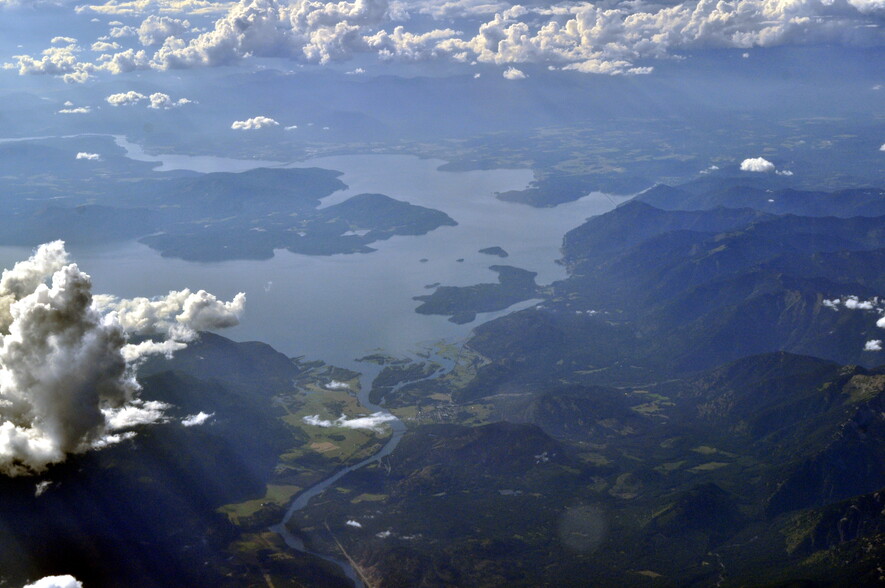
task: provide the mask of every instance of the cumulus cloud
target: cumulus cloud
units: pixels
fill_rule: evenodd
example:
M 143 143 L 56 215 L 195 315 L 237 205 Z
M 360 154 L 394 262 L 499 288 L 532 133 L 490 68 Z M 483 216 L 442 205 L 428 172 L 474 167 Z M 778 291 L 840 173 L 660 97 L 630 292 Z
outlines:
M 775 170 L 775 165 L 771 162 L 761 157 L 749 158 L 743 160 L 740 165 L 740 170 L 745 171 L 759 173 L 769 173 Z
M 519 80 L 524 79 L 527 77 L 524 72 L 514 67 L 510 67 L 504 71 L 502 75 L 505 79 L 510 80 Z
M 75 155 L 77 160 L 100 161 L 101 158 L 100 154 L 94 153 L 83 152 L 79 152 Z
M 114 54 L 104 54 L 98 58 L 99 65 L 95 68 L 106 71 L 114 74 L 119 74 L 139 70 L 145 70 L 150 68 L 149 55 L 143 50 L 137 51 L 131 48 Z
M 161 45 L 166 39 L 173 36 L 186 34 L 190 30 L 191 26 L 190 21 L 178 19 L 172 17 L 151 15 L 146 18 L 140 25 L 137 30 L 139 40 L 142 45 L 147 46 Z
M 74 577 L 70 575 L 59 575 L 57 576 L 48 576 L 27 585 L 23 588 L 83 588 L 83 584 Z
M 183 106 L 194 102 L 186 98 L 175 100 L 165 93 L 156 92 L 151 94 L 149 98 L 150 103 L 148 108 L 155 109 L 162 109 L 166 110 Z
M 109 32 L 109 36 L 113 38 L 120 38 L 138 36 L 138 30 L 134 27 L 127 25 L 117 26 L 111 28 Z
M 880 146 L 879 150 L 885 152 L 885 144 L 884 142 L 882 146 Z
M 128 92 L 112 94 L 107 97 L 106 101 L 113 106 L 128 106 L 135 105 L 143 101 L 149 101 L 148 108 L 155 109 L 170 109 L 194 103 L 185 97 L 177 100 L 172 99 L 168 94 L 157 92 L 153 93 L 148 96 L 139 92 L 133 91 Z
M 140 354 L 125 351 L 128 333 L 150 333 L 152 327 L 165 327 L 170 340 L 181 334 L 193 338 L 195 329 L 234 325 L 245 300 L 242 295 L 227 304 L 202 291 L 174 293 L 146 323 L 134 319 L 135 310 L 146 305 L 107 297 L 97 301 L 91 292 L 91 278 L 71 262 L 62 242 L 58 241 L 40 246 L 30 258 L 4 271 L 0 277 L 0 473 L 11 476 L 39 473 L 52 464 L 64 461 L 67 455 L 100 448 L 131 438 L 135 433 L 124 429 L 163 421 L 167 404 L 144 401 L 137 397 L 140 388 L 133 371 Z M 155 350 L 142 348 L 144 354 Z
M 376 412 L 368 416 L 365 416 L 349 419 L 344 414 L 334 421 L 321 419 L 319 415 L 315 415 L 303 417 L 303 422 L 310 425 L 327 428 L 338 427 L 356 429 L 365 429 L 377 432 L 383 432 L 383 424 L 397 419 L 389 413 L 383 412 Z
M 99 311 L 113 316 L 127 333 L 162 334 L 173 340 L 181 342 L 192 340 L 196 335 L 196 331 L 221 329 L 236 326 L 245 308 L 246 298 L 244 293 L 238 293 L 231 301 L 225 302 L 204 290 L 193 292 L 188 289 L 177 291 L 170 291 L 166 296 L 153 298 L 139 297 L 131 299 L 122 299 L 107 295 L 94 295 L 93 306 Z
M 330 1 L 316 0 L 243 0 L 228 4 L 194 0 L 112 0 L 104 4 L 78 7 L 79 11 L 147 16 L 138 27 L 118 25 L 110 33 L 115 39 L 135 35 L 143 45 L 157 48 L 153 55 L 139 62 L 139 66 L 166 69 L 227 65 L 251 57 L 284 57 L 315 64 L 348 59 L 358 54 L 373 54 L 383 59 L 415 60 L 438 59 L 516 66 L 521 63 L 543 63 L 554 69 L 611 75 L 648 74 L 654 69 L 649 61 L 680 57 L 684 52 L 712 48 L 746 49 L 796 44 L 881 44 L 885 35 L 881 26 L 885 10 L 882 0 L 737 0 L 730 2 L 688 1 L 675 4 L 567 2 L 529 8 L 492 0 L 422 0 L 418 2 L 379 0 Z M 61 65 L 75 71 L 57 72 L 58 65 L 42 64 L 43 59 L 20 55 L 18 69 L 24 72 L 67 76 L 73 82 L 102 70 L 118 74 L 125 70 L 106 67 L 106 63 Z M 209 30 L 198 34 L 181 15 L 207 13 L 214 10 L 224 11 Z M 411 14 L 426 15 L 438 20 L 454 18 L 463 30 L 422 26 L 428 19 L 409 20 Z M 412 31 L 407 25 L 424 21 Z
M 326 389 L 333 390 L 349 390 L 350 386 L 345 382 L 334 380 L 332 380 L 324 386 Z
M 879 328 L 885 329 L 885 301 L 878 297 L 874 297 L 870 299 L 864 300 L 854 295 L 848 295 L 840 298 L 823 300 L 822 305 L 835 311 L 839 311 L 840 307 L 850 310 L 872 311 L 880 315 L 875 325 Z M 882 350 L 882 340 L 875 339 L 865 342 L 864 351 L 878 351 Z
M 77 45 L 72 44 L 61 47 L 51 47 L 43 51 L 40 57 L 36 58 L 29 55 L 14 55 L 15 63 L 4 63 L 4 69 L 17 69 L 20 75 L 52 75 L 60 77 L 67 83 L 84 83 L 100 71 L 118 74 L 151 67 L 149 57 L 144 50 L 136 51 L 132 48 L 116 53 L 103 53 L 94 62 L 82 61 L 78 58 L 83 49 Z
M 111 94 L 105 99 L 111 106 L 123 106 L 134 105 L 147 98 L 144 94 L 134 91 L 127 91 L 129 92 Z
M 258 116 L 240 121 L 234 121 L 231 126 L 231 129 L 238 130 L 256 130 L 269 127 L 279 126 L 278 122 L 272 118 L 264 116 Z
M 79 62 L 77 55 L 83 50 L 75 43 L 71 43 L 64 46 L 53 46 L 44 50 L 39 57 L 33 57 L 29 55 L 14 55 L 15 63 L 4 63 L 4 69 L 18 69 L 19 75 L 53 75 L 62 77 L 66 82 L 84 82 L 94 67 Z
M 362 524 L 355 520 L 347 520 L 345 524 L 352 527 L 358 528 L 362 528 Z
M 138 399 L 135 399 L 123 406 L 116 408 L 108 408 L 102 409 L 108 431 L 115 431 L 127 429 L 137 426 L 158 423 L 166 420 L 165 411 L 170 408 L 168 404 L 156 401 L 142 401 Z

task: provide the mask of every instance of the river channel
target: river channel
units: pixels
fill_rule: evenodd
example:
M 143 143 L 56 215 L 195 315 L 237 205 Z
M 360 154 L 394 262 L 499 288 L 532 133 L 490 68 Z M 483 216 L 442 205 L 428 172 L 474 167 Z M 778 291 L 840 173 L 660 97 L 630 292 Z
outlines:
M 355 567 L 347 560 L 308 550 L 302 540 L 290 531 L 287 525 L 294 513 L 306 507 L 313 498 L 321 494 L 343 477 L 349 473 L 381 460 L 392 453 L 399 443 L 406 431 L 406 426 L 400 419 L 395 418 L 387 423 L 391 430 L 391 436 L 378 452 L 358 463 L 341 469 L 331 476 L 303 491 L 292 501 L 280 523 L 271 527 L 270 530 L 280 535 L 289 547 L 319 557 L 340 567 L 346 576 L 353 581 L 357 588 L 362 588 L 364 583 Z M 373 381 L 381 371 L 382 366 L 370 363 L 362 363 L 360 369 L 360 388 L 358 399 L 361 405 L 370 413 L 380 412 L 394 416 L 381 406 L 371 402 L 370 397 Z M 409 359 L 434 362 L 441 366 L 438 370 L 429 376 L 414 380 L 400 382 L 391 389 L 392 393 L 409 384 L 439 377 L 445 374 L 455 366 L 455 360 L 436 354 L 420 358 L 416 356 Z

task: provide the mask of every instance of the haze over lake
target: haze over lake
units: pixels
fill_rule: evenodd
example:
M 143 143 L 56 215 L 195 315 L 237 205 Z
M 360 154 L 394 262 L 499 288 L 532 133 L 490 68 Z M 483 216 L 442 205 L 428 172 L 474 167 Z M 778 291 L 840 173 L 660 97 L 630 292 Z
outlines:
M 94 291 L 126 297 L 161 295 L 174 288 L 206 289 L 227 300 L 241 290 L 247 293 L 247 309 L 240 326 L 225 332 L 236 340 L 263 340 L 289 355 L 304 355 L 344 366 L 366 352 L 378 348 L 394 353 L 410 351 L 423 341 L 464 338 L 475 325 L 506 312 L 486 313 L 469 325 L 455 325 L 442 316 L 416 315 L 414 297 L 432 292 L 424 286 L 435 284 L 462 286 L 498 280 L 489 265 L 506 264 L 537 272 L 539 285 L 566 277 L 563 268 L 557 264 L 562 235 L 588 217 L 611 209 L 619 199 L 596 192 L 575 202 L 552 208 L 541 209 L 497 200 L 494 193 L 524 188 L 533 178 L 531 170 L 516 169 L 451 172 L 438 171 L 443 161 L 398 155 L 347 155 L 297 162 L 290 167 L 319 167 L 343 171 L 342 180 L 350 187 L 323 199 L 322 207 L 332 205 L 359 193 L 383 193 L 393 198 L 444 211 L 459 223 L 457 227 L 442 227 L 422 236 L 399 236 L 373 244 L 377 251 L 367 254 L 309 256 L 278 250 L 272 260 L 196 263 L 164 257 L 139 242 L 122 243 L 112 248 L 70 248 L 80 267 L 94 277 Z M 174 155 L 146 155 L 138 146 L 118 138 L 118 142 L 133 159 L 160 162 L 162 170 L 185 169 L 207 173 L 215 171 L 242 171 L 274 162 Z M 30 254 L 26 248 L 0 248 L 4 268 Z M 498 245 L 510 254 L 506 259 L 478 253 L 479 249 Z M 532 304 L 525 301 L 514 308 Z

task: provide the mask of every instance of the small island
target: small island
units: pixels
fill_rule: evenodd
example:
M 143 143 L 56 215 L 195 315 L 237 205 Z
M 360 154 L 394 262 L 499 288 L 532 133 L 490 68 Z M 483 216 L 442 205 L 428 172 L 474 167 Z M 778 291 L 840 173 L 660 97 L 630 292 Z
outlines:
M 415 309 L 419 314 L 448 315 L 450 321 L 460 324 L 469 323 L 476 319 L 476 313 L 502 310 L 518 302 L 530 299 L 539 295 L 539 288 L 535 281 L 537 274 L 524 269 L 503 265 L 492 265 L 489 269 L 498 274 L 498 283 L 483 283 L 465 287 L 439 286 L 432 294 L 412 298 L 423 303 Z
M 493 246 L 491 247 L 484 248 L 477 251 L 480 253 L 499 257 L 504 258 L 509 257 L 509 253 L 500 246 Z

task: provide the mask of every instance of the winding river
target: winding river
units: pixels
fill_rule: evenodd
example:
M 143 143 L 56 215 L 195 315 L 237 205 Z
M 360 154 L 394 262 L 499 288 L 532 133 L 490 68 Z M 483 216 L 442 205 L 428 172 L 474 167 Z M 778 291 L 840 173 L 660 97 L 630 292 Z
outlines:
M 388 424 L 392 430 L 391 436 L 377 453 L 353 465 L 342 468 L 331 476 L 303 491 L 293 500 L 280 523 L 271 527 L 270 530 L 280 535 L 289 547 L 319 557 L 340 567 L 346 576 L 353 581 L 357 588 L 363 588 L 364 584 L 358 572 L 349 561 L 308 550 L 303 541 L 289 530 L 288 524 L 294 513 L 306 507 L 313 498 L 319 495 L 349 473 L 381 460 L 392 453 L 399 443 L 407 429 L 404 423 L 395 417 Z M 360 389 L 358 396 L 360 404 L 371 413 L 380 412 L 394 416 L 380 405 L 372 403 L 369 398 L 373 382 L 382 369 L 382 366 L 373 364 L 361 364 Z M 456 361 L 433 353 L 430 357 L 410 358 L 419 361 L 431 361 L 441 365 L 439 369 L 430 375 L 419 379 L 400 382 L 392 388 L 391 393 L 407 385 L 426 380 L 437 378 L 445 374 L 454 367 Z

